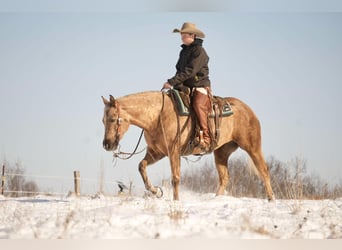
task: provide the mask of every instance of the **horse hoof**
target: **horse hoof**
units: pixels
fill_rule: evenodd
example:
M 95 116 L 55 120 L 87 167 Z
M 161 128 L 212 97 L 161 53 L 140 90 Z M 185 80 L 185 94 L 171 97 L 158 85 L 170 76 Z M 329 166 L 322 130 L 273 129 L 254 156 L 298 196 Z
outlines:
M 155 187 L 157 190 L 156 194 L 155 194 L 157 198 L 159 198 L 163 197 L 163 191 L 161 187 L 157 186 Z
M 275 197 L 273 194 L 272 196 L 268 197 L 268 202 L 275 202 Z

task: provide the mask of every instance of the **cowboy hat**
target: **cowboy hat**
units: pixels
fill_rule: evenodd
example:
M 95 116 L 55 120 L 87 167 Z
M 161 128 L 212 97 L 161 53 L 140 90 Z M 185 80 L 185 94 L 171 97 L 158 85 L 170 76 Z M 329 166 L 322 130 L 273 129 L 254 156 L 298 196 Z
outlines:
M 175 28 L 173 31 L 175 33 L 189 33 L 194 34 L 198 37 L 200 38 L 204 38 L 205 36 L 205 35 L 201 30 L 197 29 L 196 24 L 191 23 L 187 22 L 185 22 L 180 29 Z

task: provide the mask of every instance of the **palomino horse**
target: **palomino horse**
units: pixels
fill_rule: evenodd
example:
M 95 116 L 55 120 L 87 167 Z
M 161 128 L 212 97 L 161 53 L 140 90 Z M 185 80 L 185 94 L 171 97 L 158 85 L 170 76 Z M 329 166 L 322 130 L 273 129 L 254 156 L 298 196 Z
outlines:
M 144 135 L 147 145 L 147 150 L 144 158 L 139 164 L 139 171 L 145 184 L 145 188 L 153 194 L 157 194 L 158 188 L 152 185 L 146 173 L 146 167 L 168 156 L 170 161 L 172 177 L 173 197 L 177 201 L 179 198 L 178 188 L 180 181 L 180 158 L 182 150 L 186 147 L 190 138 L 192 131 L 192 121 L 187 122 L 188 117 L 183 116 L 179 117 L 171 99 L 164 92 L 154 91 L 150 91 L 128 95 L 117 99 L 110 95 L 110 100 L 102 98 L 105 105 L 103 121 L 105 129 L 103 143 L 103 147 L 108 151 L 116 150 L 120 141 L 131 124 L 144 129 Z M 271 185 L 269 172 L 262 153 L 261 144 L 261 133 L 260 124 L 254 112 L 243 102 L 235 98 L 226 98 L 231 105 L 234 114 L 228 117 L 223 117 L 221 121 L 220 130 L 220 137 L 216 147 L 213 152 L 219 179 L 219 183 L 216 195 L 223 195 L 228 183 L 228 157 L 239 147 L 247 152 L 253 161 L 259 176 L 263 182 L 269 200 L 273 200 L 274 196 Z M 192 152 L 192 154 L 197 154 L 200 152 Z M 181 133 L 178 127 L 182 128 Z

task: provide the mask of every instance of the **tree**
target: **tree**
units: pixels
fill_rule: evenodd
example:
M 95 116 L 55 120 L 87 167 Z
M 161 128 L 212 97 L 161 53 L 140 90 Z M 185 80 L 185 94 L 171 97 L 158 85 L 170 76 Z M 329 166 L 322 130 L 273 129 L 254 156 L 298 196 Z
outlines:
M 9 162 L 5 161 L 4 163 L 5 167 L 5 184 L 4 193 L 9 196 L 13 197 L 26 196 L 31 196 L 35 194 L 39 189 L 37 184 L 33 181 L 27 181 L 25 175 L 25 170 L 20 160 L 17 160 L 13 167 Z
M 330 199 L 342 197 L 342 183 L 332 187 L 318 176 L 307 173 L 307 167 L 306 162 L 303 158 L 295 157 L 286 163 L 278 160 L 272 156 L 267 159 L 267 164 L 271 178 L 273 190 L 277 199 Z M 244 197 L 265 198 L 265 193 L 263 184 L 254 172 L 251 163 L 245 158 L 234 158 L 229 161 L 229 182 L 226 190 L 228 194 L 237 197 Z M 214 163 L 207 162 L 203 165 L 188 169 L 182 174 L 182 184 L 189 189 L 196 192 L 205 193 L 215 192 L 218 181 L 218 177 Z

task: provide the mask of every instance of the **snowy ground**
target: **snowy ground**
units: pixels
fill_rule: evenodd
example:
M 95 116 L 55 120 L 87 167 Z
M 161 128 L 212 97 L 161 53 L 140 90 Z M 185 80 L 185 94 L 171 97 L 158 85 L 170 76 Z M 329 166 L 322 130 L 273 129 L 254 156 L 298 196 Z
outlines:
M 40 196 L 32 198 L 9 198 L 0 196 L 0 239 L 25 239 L 30 238 L 53 239 L 84 238 L 88 239 L 121 238 L 230 238 L 238 239 L 251 238 L 342 238 L 342 199 L 313 201 L 305 200 L 281 200 L 271 203 L 264 200 L 249 198 L 237 198 L 226 196 L 216 197 L 212 194 L 198 194 L 181 189 L 181 202 L 173 202 L 171 198 L 172 193 L 168 190 L 162 199 L 141 196 L 89 197 L 62 197 Z

